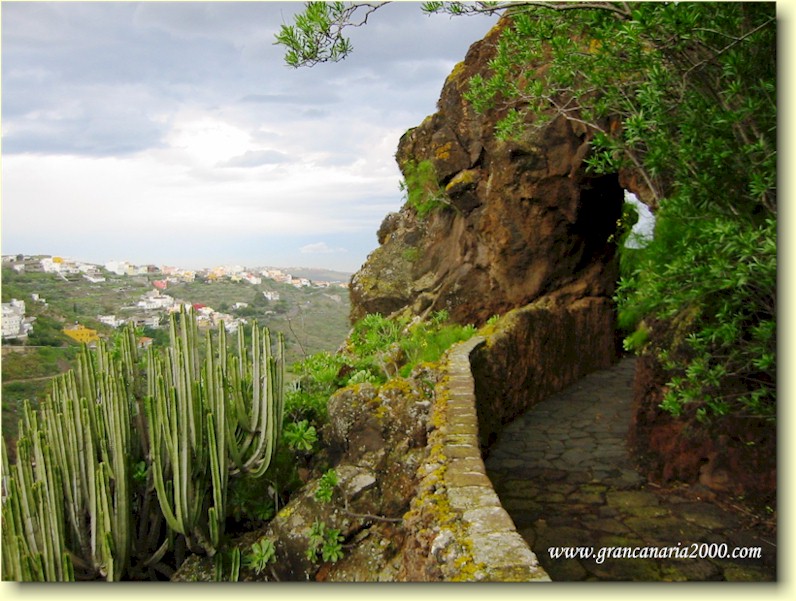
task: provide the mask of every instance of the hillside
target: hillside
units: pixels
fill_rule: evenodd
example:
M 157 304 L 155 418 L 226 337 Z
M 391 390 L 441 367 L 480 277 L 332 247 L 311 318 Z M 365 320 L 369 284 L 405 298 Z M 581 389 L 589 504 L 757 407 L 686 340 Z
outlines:
M 34 318 L 32 331 L 27 340 L 4 341 L 2 367 L 3 433 L 13 438 L 20 404 L 24 399 L 38 400 L 47 393 L 50 378 L 70 368 L 79 344 L 63 334 L 62 328 L 77 323 L 96 330 L 101 338 L 111 339 L 118 329 L 101 321 L 99 316 L 113 317 L 118 321 L 138 321 L 140 334 L 162 345 L 167 341 L 167 309 L 144 309 L 137 304 L 155 289 L 154 282 L 163 281 L 166 276 L 158 270 L 136 275 L 118 275 L 98 267 L 96 280 L 104 277 L 104 281 L 90 281 L 78 273 L 57 274 L 39 271 L 40 257 L 30 257 L 20 262 L 5 262 L 2 272 L 2 301 L 23 300 L 26 306 L 26 317 Z M 338 349 L 348 332 L 349 301 L 347 288 L 339 285 L 324 287 L 313 285 L 297 286 L 262 277 L 260 283 L 197 275 L 192 282 L 169 282 L 160 295 L 172 297 L 175 302 L 203 306 L 226 316 L 225 322 L 236 320 L 253 321 L 285 336 L 288 365 L 308 355 Z M 294 276 L 319 281 L 344 281 L 346 274 L 321 270 L 301 269 Z M 10 266 L 25 263 L 26 268 L 21 273 Z M 153 328 L 154 319 L 160 325 Z

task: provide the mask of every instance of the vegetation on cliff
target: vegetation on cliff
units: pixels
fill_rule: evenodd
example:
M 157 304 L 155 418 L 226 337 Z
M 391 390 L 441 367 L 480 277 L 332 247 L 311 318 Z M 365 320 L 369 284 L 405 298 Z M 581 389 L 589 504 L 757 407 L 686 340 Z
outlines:
M 298 378 L 296 385 L 286 393 L 286 414 L 296 422 L 306 421 L 318 431 L 326 422 L 326 404 L 330 396 L 341 388 L 366 383 L 382 385 L 394 376 L 407 377 L 418 364 L 436 362 L 447 349 L 455 343 L 470 338 L 475 332 L 474 327 L 448 323 L 448 314 L 443 311 L 434 314 L 428 321 L 412 320 L 406 316 L 385 317 L 379 314 L 369 314 L 356 323 L 343 348 L 337 353 L 318 353 L 294 364 L 291 369 Z
M 457 14 L 506 12 L 508 18 L 487 72 L 472 77 L 467 97 L 477 110 L 505 113 L 495 133 L 506 140 L 560 115 L 587 128 L 593 147 L 586 160 L 594 174 L 616 174 L 656 212 L 656 234 L 648 248 L 627 250 L 622 258 L 622 275 L 617 294 L 621 325 L 629 334 L 626 346 L 656 355 L 667 374 L 663 407 L 674 415 L 687 414 L 701 419 L 729 415 L 766 420 L 775 416 L 776 366 L 776 19 L 774 3 L 580 3 L 530 2 L 425 3 L 424 11 Z M 348 24 L 362 25 L 374 10 L 374 6 L 310 3 L 297 26 L 284 26 L 276 40 L 288 48 L 287 63 L 298 66 L 343 59 L 351 49 L 342 32 Z
M 228 546 L 231 533 L 258 529 L 314 474 L 322 473 L 329 466 L 327 402 L 341 388 L 378 390 L 387 398 L 396 393 L 412 398 L 406 378 L 421 364 L 435 363 L 449 346 L 474 334 L 474 328 L 447 323 L 448 316 L 441 311 L 428 320 L 370 315 L 356 324 L 341 352 L 312 355 L 291 367 L 298 380 L 286 388 L 283 375 L 284 344 L 280 335 L 273 355 L 267 330 L 239 330 L 236 344 L 228 345 L 224 325 L 201 341 L 192 312 L 172 315 L 168 347 L 151 346 L 146 353 L 139 351 L 132 327 L 92 351 L 83 346 L 75 369 L 57 377 L 51 393 L 37 411 L 26 401 L 21 421 L 16 457 L 8 455 L 4 440 L 3 577 L 9 580 L 140 580 L 169 578 L 192 552 L 211 559 L 217 579 L 236 579 L 242 567 L 259 573 L 274 561 L 270 539 L 262 539 L 247 552 Z M 324 562 L 341 554 L 337 535 L 318 550 Z M 391 409 L 375 405 L 374 419 L 383 420 Z
M 623 327 L 653 332 L 650 337 L 634 335 L 627 346 L 653 349 L 670 375 L 663 406 L 674 414 L 696 410 L 699 417 L 735 413 L 750 417 L 775 416 L 776 358 L 776 32 L 774 4 L 680 3 L 641 3 L 619 10 L 619 6 L 573 11 L 518 11 L 503 36 L 489 76 L 473 79 L 469 97 L 479 109 L 522 100 L 521 108 L 512 108 L 498 135 L 513 136 L 524 112 L 536 112 L 538 124 L 550 111 L 587 124 L 594 135 L 590 166 L 596 173 L 628 172 L 634 174 L 648 203 L 658 207 L 656 234 L 649 247 L 625 252 L 622 278 L 617 296 Z M 546 55 L 544 72 L 517 74 L 517 65 L 533 65 Z M 582 49 L 573 51 L 572 40 L 578 40 Z

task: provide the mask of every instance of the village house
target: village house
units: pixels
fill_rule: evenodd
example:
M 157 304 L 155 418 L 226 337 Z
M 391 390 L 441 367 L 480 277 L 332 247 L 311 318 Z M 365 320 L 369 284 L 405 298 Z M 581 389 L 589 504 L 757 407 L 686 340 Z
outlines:
M 175 305 L 175 299 L 168 295 L 162 294 L 159 290 L 155 289 L 144 295 L 137 304 L 137 307 L 147 310 L 169 309 L 171 307 Z
M 2 338 L 6 340 L 26 338 L 33 328 L 32 323 L 35 318 L 25 318 L 25 302 L 17 299 L 13 299 L 8 303 L 2 303 Z
M 139 327 L 160 328 L 160 315 L 153 315 L 151 316 L 136 316 L 130 317 L 127 321 L 135 327 Z
M 126 322 L 124 320 L 116 317 L 116 315 L 99 315 L 97 318 L 100 322 L 113 328 L 118 328 Z
M 92 345 L 99 341 L 99 337 L 96 330 L 88 328 L 81 324 L 75 324 L 74 326 L 63 328 L 63 333 L 79 343 Z

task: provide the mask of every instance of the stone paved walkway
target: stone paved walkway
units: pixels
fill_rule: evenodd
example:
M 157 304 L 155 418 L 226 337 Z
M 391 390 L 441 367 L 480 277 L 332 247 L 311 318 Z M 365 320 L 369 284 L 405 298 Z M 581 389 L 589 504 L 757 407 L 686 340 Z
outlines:
M 636 470 L 625 444 L 630 415 L 634 359 L 628 357 L 612 368 L 591 374 L 561 393 L 544 401 L 506 427 L 485 461 L 488 474 L 503 505 L 553 580 L 632 580 L 637 581 L 776 580 L 776 542 L 770 534 L 746 526 L 743 517 L 700 499 L 685 488 L 663 491 L 647 484 Z M 615 558 L 596 559 L 552 558 L 548 549 L 563 546 L 593 548 L 594 553 L 620 553 L 607 548 L 637 548 L 636 554 L 644 554 L 643 548 L 673 547 L 687 550 L 689 559 Z M 762 557 L 738 560 L 716 558 L 725 548 L 728 552 L 745 547 L 760 548 Z

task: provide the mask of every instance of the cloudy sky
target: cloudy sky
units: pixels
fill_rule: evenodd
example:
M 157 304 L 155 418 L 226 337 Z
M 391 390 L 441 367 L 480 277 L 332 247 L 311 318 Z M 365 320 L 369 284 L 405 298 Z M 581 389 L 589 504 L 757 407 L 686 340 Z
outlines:
M 355 52 L 344 62 L 296 70 L 284 65 L 282 48 L 273 44 L 275 34 L 303 5 L 295 2 L 2 2 L 2 254 L 56 254 L 100 263 L 113 259 L 194 267 L 228 264 L 324 267 L 354 272 L 377 245 L 375 233 L 384 215 L 401 207 L 400 176 L 393 157 L 401 134 L 433 112 L 445 78 L 473 42 L 481 38 L 496 20 L 486 17 L 425 16 L 416 2 L 393 3 L 374 14 L 365 28 L 350 30 Z

